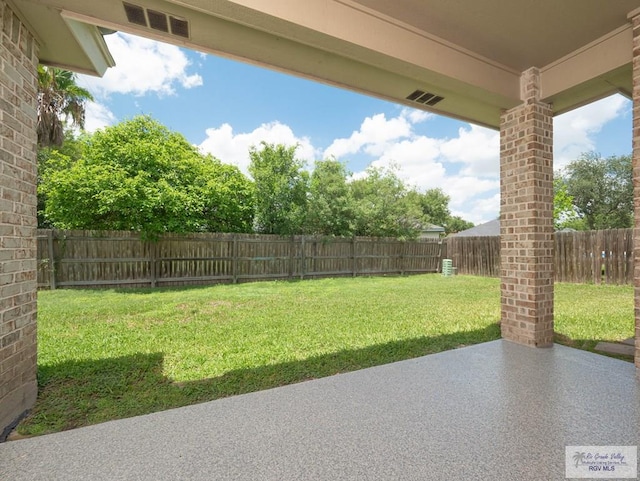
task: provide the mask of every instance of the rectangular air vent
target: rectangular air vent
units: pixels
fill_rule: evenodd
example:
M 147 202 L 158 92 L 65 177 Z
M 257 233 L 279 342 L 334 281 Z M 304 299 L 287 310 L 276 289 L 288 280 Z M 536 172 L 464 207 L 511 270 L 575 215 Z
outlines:
M 147 12 L 149 23 L 150 28 L 164 32 L 169 33 L 169 28 L 167 16 L 164 13 L 158 12 L 154 10 L 148 9 Z
M 430 93 L 425 93 L 417 99 L 415 101 L 419 103 L 426 103 L 435 97 L 435 95 Z
M 420 90 L 416 90 L 408 96 L 405 98 L 411 101 L 415 101 L 425 93 L 426 92 L 424 92 Z
M 416 90 L 408 95 L 406 99 L 414 102 L 419 103 L 430 106 L 434 106 L 435 105 L 444 99 L 443 97 L 438 95 L 420 90 Z
M 128 21 L 133 24 L 143 26 L 158 31 L 189 39 L 189 25 L 187 20 L 182 18 L 177 17 L 155 10 L 149 9 L 129 3 L 123 2 L 123 4 Z
M 174 35 L 186 38 L 189 38 L 189 31 L 188 22 L 184 19 L 177 18 L 171 15 L 169 18 L 170 21 L 171 31 Z
M 126 3 L 123 3 L 128 22 L 135 24 L 143 26 L 147 26 L 146 16 L 142 7 Z

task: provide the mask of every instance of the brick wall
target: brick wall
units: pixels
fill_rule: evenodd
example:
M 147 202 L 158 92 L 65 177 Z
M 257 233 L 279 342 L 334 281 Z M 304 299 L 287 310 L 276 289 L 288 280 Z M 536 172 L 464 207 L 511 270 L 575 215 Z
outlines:
M 640 214 L 640 170 L 640 14 L 632 18 L 633 34 L 633 132 L 632 138 L 633 152 L 632 162 L 633 166 L 634 198 L 635 221 L 634 236 L 634 274 L 635 296 L 635 358 L 636 372 L 640 378 Z
M 4 0 L 0 0 L 1 43 L 0 48 L 0 441 L 4 439 L 9 427 L 28 409 L 32 406 L 36 396 L 36 240 L 36 137 L 35 130 L 37 83 L 37 46 L 33 37 Z
M 553 279 L 554 257 L 553 218 L 553 156 L 552 151 L 553 137 L 552 114 L 550 106 L 539 101 L 539 72 L 533 68 L 523 73 L 521 81 L 521 96 L 523 104 L 504 113 L 501 117 L 500 131 L 501 201 L 501 325 L 503 338 L 537 347 L 550 346 L 553 342 Z

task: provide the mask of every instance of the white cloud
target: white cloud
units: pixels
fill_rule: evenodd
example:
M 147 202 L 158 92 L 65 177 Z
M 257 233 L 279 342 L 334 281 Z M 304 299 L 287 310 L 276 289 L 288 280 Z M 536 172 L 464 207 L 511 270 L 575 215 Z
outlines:
M 396 164 L 401 170 L 397 173 L 407 184 L 423 190 L 442 186 L 446 177 L 446 169 L 442 162 L 437 160 L 439 156 L 441 141 L 424 136 L 417 136 L 414 138 L 388 144 L 380 156 L 371 163 L 375 167 L 389 167 Z
M 625 110 L 630 109 L 630 101 L 619 95 L 614 95 L 561 115 L 554 119 L 554 168 L 561 168 L 584 152 L 596 149 L 595 137 L 606 123 L 623 114 Z
M 112 93 L 130 94 L 138 96 L 144 95 L 150 92 L 160 95 L 173 95 L 177 86 L 188 89 L 202 85 L 203 81 L 201 75 L 187 73 L 190 63 L 189 59 L 182 50 L 175 46 L 119 32 L 105 37 L 108 46 L 116 62 L 116 66 L 107 70 L 103 78 L 99 78 L 83 75 L 79 75 L 79 84 L 90 90 L 96 97 L 107 97 Z
M 476 202 L 478 198 L 483 197 L 487 194 L 494 195 L 499 188 L 499 180 L 481 179 L 469 176 L 456 176 L 447 177 L 446 183 L 443 188 L 447 194 L 451 196 L 451 201 L 452 207 L 466 210 L 470 210 L 472 206 Z M 499 208 L 499 204 L 495 207 Z
M 499 133 L 488 129 L 472 125 L 459 129 L 456 138 L 435 138 L 414 133 L 414 125 L 431 117 L 420 111 L 403 109 L 397 117 L 387 119 L 382 113 L 366 118 L 358 131 L 353 132 L 350 137 L 336 140 L 325 152 L 325 156 L 332 155 L 338 158 L 345 155 L 363 152 L 372 157 L 371 166 L 388 168 L 394 165 L 399 168 L 398 175 L 409 185 L 423 191 L 433 188 L 440 188 L 452 198 L 451 208 L 454 213 L 474 222 L 485 222 L 495 217 L 499 208 Z M 355 172 L 352 178 L 362 178 L 365 172 Z
M 339 158 L 348 154 L 354 154 L 362 150 L 371 155 L 379 155 L 384 152 L 385 148 L 390 142 L 411 136 L 411 121 L 405 116 L 401 115 L 397 117 L 387 120 L 384 114 L 377 114 L 373 116 L 365 118 L 359 130 L 353 132 L 349 138 L 343 138 L 337 139 L 325 150 L 324 155 L 325 158 L 332 156 Z
M 226 163 L 238 166 L 243 172 L 248 173 L 249 157 L 249 148 L 254 145 L 258 147 L 261 141 L 289 146 L 298 145 L 296 153 L 298 158 L 305 161 L 310 167 L 317 156 L 317 152 L 312 145 L 310 140 L 305 137 L 297 137 L 289 126 L 276 122 L 261 125 L 251 132 L 234 134 L 232 127 L 226 123 L 218 128 L 210 128 L 206 130 L 207 138 L 198 146 L 202 151 L 209 153 Z
M 86 117 L 85 124 L 85 130 L 88 132 L 92 132 L 110 125 L 114 124 L 117 120 L 115 116 L 108 107 L 103 104 L 95 102 L 89 102 L 86 104 L 85 117 Z
M 500 207 L 500 193 L 496 192 L 488 197 L 481 197 L 477 198 L 472 202 L 460 202 L 458 198 L 452 196 L 452 200 L 450 204 L 450 209 L 453 215 L 459 216 L 466 220 L 470 221 L 477 225 L 497 218 Z
M 420 137 L 412 141 L 404 141 L 394 145 L 380 158 L 372 162 L 373 167 L 389 167 L 396 164 L 399 168 L 398 175 L 407 185 L 417 188 L 420 192 L 433 188 L 440 188 L 451 198 L 450 209 L 453 215 L 457 215 L 476 224 L 486 222 L 497 217 L 500 203 L 499 186 L 499 178 L 481 178 L 460 173 L 453 173 L 447 171 L 448 164 L 435 159 L 441 158 L 438 149 L 441 145 L 441 141 L 424 137 Z M 365 171 L 354 173 L 353 178 L 359 178 L 364 177 Z
M 409 119 L 412 124 L 415 124 L 423 122 L 429 119 L 434 117 L 434 114 L 424 111 L 416 109 L 408 108 L 403 108 L 401 112 L 401 116 Z
M 464 163 L 462 173 L 466 175 L 472 175 L 494 177 L 499 175 L 499 132 L 474 125 L 469 125 L 469 128 L 460 128 L 458 132 L 458 137 L 446 140 L 441 147 L 441 154 L 448 162 L 457 163 Z
M 433 138 L 415 133 L 413 125 L 429 117 L 421 117 L 421 112 L 404 109 L 398 117 L 388 119 L 381 114 L 366 118 L 359 129 L 346 139 L 337 139 L 328 150 L 337 157 L 362 151 L 372 156 L 372 166 L 388 167 L 394 164 L 400 167 L 399 176 L 410 185 L 422 190 L 438 187 L 443 189 L 451 198 L 451 212 L 475 223 L 482 223 L 498 217 L 500 204 L 499 183 L 499 132 L 470 124 L 459 129 L 456 136 L 451 138 Z M 581 153 L 596 148 L 596 137 L 606 123 L 620 116 L 629 108 L 630 102 L 621 96 L 616 95 L 575 110 L 554 119 L 554 161 L 556 167 L 561 167 Z M 364 172 L 355 172 L 354 179 L 363 176 Z

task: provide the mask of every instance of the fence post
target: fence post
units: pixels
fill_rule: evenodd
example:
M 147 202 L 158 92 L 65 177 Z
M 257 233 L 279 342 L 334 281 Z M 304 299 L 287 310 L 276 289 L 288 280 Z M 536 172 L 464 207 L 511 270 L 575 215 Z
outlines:
M 232 251 L 232 275 L 233 281 L 232 279 L 233 284 L 237 284 L 238 280 L 238 238 L 237 234 L 233 234 Z
M 149 243 L 150 268 L 151 280 L 151 287 L 154 288 L 157 286 L 156 259 L 157 257 L 157 241 L 148 241 Z
M 49 279 L 50 289 L 54 291 L 57 287 L 56 282 L 56 269 L 54 255 L 53 235 L 53 231 L 51 228 L 48 233 L 47 239 L 48 243 L 49 268 Z
M 314 236 L 313 241 L 314 245 L 313 249 L 313 253 L 312 262 L 311 261 L 312 268 L 311 272 L 313 277 L 316 277 L 317 267 L 318 245 L 318 241 L 317 236 Z
M 352 277 L 356 277 L 357 275 L 357 265 L 356 246 L 356 236 L 352 237 Z
M 300 279 L 303 280 L 304 278 L 305 273 L 306 269 L 306 264 L 305 245 L 305 241 L 306 237 L 304 234 L 301 239 L 301 270 Z
M 292 279 L 294 274 L 294 262 L 295 240 L 295 236 L 291 234 L 290 245 L 289 266 L 289 279 Z
M 446 238 L 442 240 L 440 240 L 440 253 L 437 268 L 437 273 L 439 273 L 443 270 L 441 269 L 442 263 L 442 259 L 447 258 L 448 252 L 448 245 L 451 240 L 452 239 Z

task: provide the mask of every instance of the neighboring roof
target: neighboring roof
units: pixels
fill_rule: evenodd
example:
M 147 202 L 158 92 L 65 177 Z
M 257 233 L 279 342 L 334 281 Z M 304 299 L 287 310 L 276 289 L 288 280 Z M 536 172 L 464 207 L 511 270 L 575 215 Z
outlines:
M 539 68 L 541 100 L 552 104 L 554 115 L 617 92 L 630 95 L 632 88 L 632 27 L 627 15 L 640 11 L 640 0 L 547 0 L 525 1 L 484 0 L 464 1 L 420 0 L 310 0 L 299 2 L 288 0 L 99 0 L 12 0 L 40 38 L 42 58 L 46 62 L 82 70 L 98 71 L 108 63 L 102 42 L 92 25 L 123 31 L 253 63 L 404 104 L 498 129 L 501 112 L 521 104 L 521 72 L 531 67 Z
M 487 236 L 500 236 L 500 223 L 498 219 L 496 219 L 486 223 L 478 225 L 474 227 L 457 233 L 451 236 L 460 237 Z
M 445 232 L 445 228 L 444 227 L 432 224 L 428 224 L 423 227 L 421 231 L 424 232 L 437 232 L 441 233 Z

